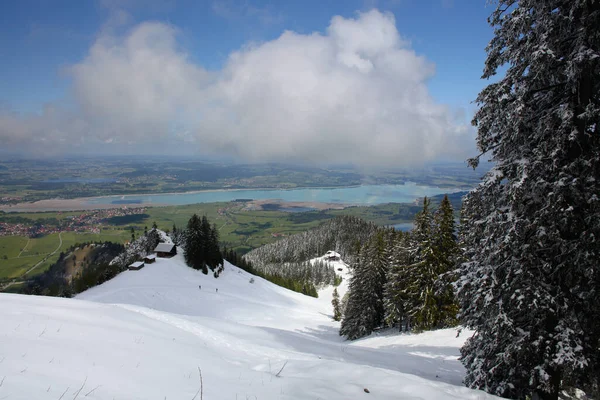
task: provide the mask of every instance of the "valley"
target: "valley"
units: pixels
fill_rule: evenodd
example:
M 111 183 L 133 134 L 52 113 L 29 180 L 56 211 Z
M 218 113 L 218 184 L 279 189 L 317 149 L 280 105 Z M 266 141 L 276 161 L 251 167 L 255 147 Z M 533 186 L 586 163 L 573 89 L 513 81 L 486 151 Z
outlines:
M 205 215 L 217 224 L 222 244 L 242 254 L 252 249 L 290 235 L 310 229 L 329 219 L 343 215 L 357 216 L 382 226 L 400 225 L 406 229 L 411 226 L 414 216 L 420 209 L 420 205 L 413 203 L 393 203 L 368 206 L 346 206 L 338 204 L 326 204 L 323 209 L 305 210 L 307 205 L 317 209 L 321 204 L 268 201 L 257 201 L 244 200 L 240 201 L 160 207 L 125 207 L 103 210 L 42 212 L 0 213 L 0 288 L 17 290 L 19 286 L 4 287 L 9 283 L 21 281 L 44 271 L 58 258 L 58 254 L 76 243 L 109 241 L 117 243 L 125 243 L 131 240 L 131 229 L 138 236 L 155 222 L 160 229 L 171 230 L 173 226 L 183 228 L 193 213 Z M 451 196 L 455 209 L 460 209 L 460 193 Z M 61 231 L 63 242 L 58 252 L 50 255 L 59 244 L 58 235 Z M 41 263 L 32 274 L 25 275 L 26 271 L 37 263 Z M 434 201 L 439 201 L 439 197 L 433 197 Z M 302 212 L 289 212 L 298 209 Z

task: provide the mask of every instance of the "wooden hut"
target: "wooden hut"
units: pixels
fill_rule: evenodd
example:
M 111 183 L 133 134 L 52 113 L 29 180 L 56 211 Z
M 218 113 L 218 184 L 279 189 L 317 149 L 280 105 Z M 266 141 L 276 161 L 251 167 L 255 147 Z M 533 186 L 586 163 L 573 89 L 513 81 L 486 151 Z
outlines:
M 155 248 L 154 253 L 155 251 L 157 257 L 165 258 L 169 258 L 172 257 L 177 254 L 176 247 L 174 244 L 163 243 L 159 243 L 157 247 Z
M 149 254 L 151 255 L 147 255 L 144 259 L 144 263 L 147 264 L 151 264 L 155 262 L 156 260 L 156 254 Z
M 130 270 L 139 270 L 145 266 L 144 262 L 140 261 L 138 261 L 133 263 L 127 268 Z

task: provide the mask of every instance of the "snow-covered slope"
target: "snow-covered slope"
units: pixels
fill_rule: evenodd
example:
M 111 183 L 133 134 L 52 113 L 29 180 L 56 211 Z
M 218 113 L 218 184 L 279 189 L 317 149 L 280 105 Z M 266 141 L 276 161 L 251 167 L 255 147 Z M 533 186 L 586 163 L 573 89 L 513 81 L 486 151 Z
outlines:
M 110 281 L 79 295 L 77 299 L 66 299 L 0 294 L 0 399 L 90 399 L 201 399 L 270 399 L 353 399 L 363 397 L 381 399 L 453 399 L 457 398 L 486 399 L 493 397 L 460 386 L 463 370 L 456 358 L 463 338 L 455 339 L 456 332 L 452 330 L 434 332 L 422 335 L 399 335 L 383 334 L 351 343 L 342 340 L 337 333 L 339 324 L 331 320 L 331 289 L 325 289 L 319 300 L 292 292 L 255 277 L 251 284 L 250 275 L 229 264 L 218 279 L 186 267 L 179 255 L 171 259 L 160 259 L 138 271 L 126 271 Z
M 340 258 L 340 254 L 329 250 L 324 256 L 311 259 L 309 262 L 314 263 L 319 261 L 328 263 L 330 267 L 334 269 L 337 275 L 342 278 L 342 282 L 337 288 L 333 286 L 329 286 L 320 290 L 319 291 L 319 299 L 321 299 L 324 306 L 332 313 L 332 307 L 331 302 L 334 289 L 336 289 L 341 300 L 347 292 L 351 274 L 349 266 Z M 332 261 L 328 259 L 332 256 L 336 256 L 339 260 Z

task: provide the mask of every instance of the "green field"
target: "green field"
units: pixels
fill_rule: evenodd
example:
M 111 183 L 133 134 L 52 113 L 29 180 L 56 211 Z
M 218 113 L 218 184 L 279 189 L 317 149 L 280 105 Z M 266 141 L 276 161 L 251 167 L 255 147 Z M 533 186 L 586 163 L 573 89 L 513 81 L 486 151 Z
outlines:
M 117 230 L 109 229 L 99 234 L 87 233 L 61 232 L 62 244 L 57 233 L 44 236 L 40 238 L 29 239 L 18 236 L 6 236 L 0 237 L 0 282 L 13 279 L 29 277 L 40 273 L 44 271 L 53 263 L 57 260 L 61 251 L 64 251 L 73 245 L 79 243 L 94 241 L 110 241 L 124 243 L 129 237 L 128 233 L 122 230 Z M 26 276 L 23 276 L 27 271 L 38 263 L 37 267 Z
M 7 257 L 11 259 L 17 257 L 21 251 L 28 243 L 28 239 L 20 236 L 10 236 L 6 237 L 3 237 L 0 243 L 0 262 L 4 261 Z
M 225 202 L 223 203 L 209 203 L 190 205 L 147 208 L 144 218 L 131 218 L 135 223 L 117 225 L 101 225 L 101 234 L 66 232 L 61 233 L 62 246 L 57 233 L 30 239 L 18 236 L 0 236 L 0 283 L 28 278 L 44 271 L 58 259 L 60 253 L 76 243 L 106 241 L 124 243 L 131 239 L 131 228 L 134 228 L 137 237 L 155 222 L 160 229 L 170 231 L 174 225 L 184 229 L 188 220 L 194 213 L 207 216 L 212 223 L 216 224 L 220 234 L 221 244 L 243 253 L 260 246 L 277 240 L 281 237 L 301 232 L 316 226 L 326 220 L 339 215 L 350 215 L 357 216 L 380 225 L 390 225 L 410 221 L 421 206 L 410 204 L 386 204 L 366 207 L 349 207 L 342 210 L 330 210 L 293 213 L 278 211 L 263 211 L 247 210 L 244 202 Z M 47 219 L 61 220 L 70 216 L 82 214 L 80 212 L 42 212 L 38 213 L 11 213 L 10 217 L 20 217 L 32 220 Z M 33 266 L 37 267 L 25 275 Z

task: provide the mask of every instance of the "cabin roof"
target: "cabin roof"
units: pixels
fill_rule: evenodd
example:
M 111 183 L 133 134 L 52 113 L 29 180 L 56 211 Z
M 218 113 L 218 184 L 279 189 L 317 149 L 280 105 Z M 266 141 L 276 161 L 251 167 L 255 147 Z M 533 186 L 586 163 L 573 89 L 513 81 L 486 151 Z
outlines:
M 164 243 L 159 243 L 155 249 L 153 250 L 156 252 L 163 252 L 167 253 L 172 252 L 175 246 L 174 244 Z

